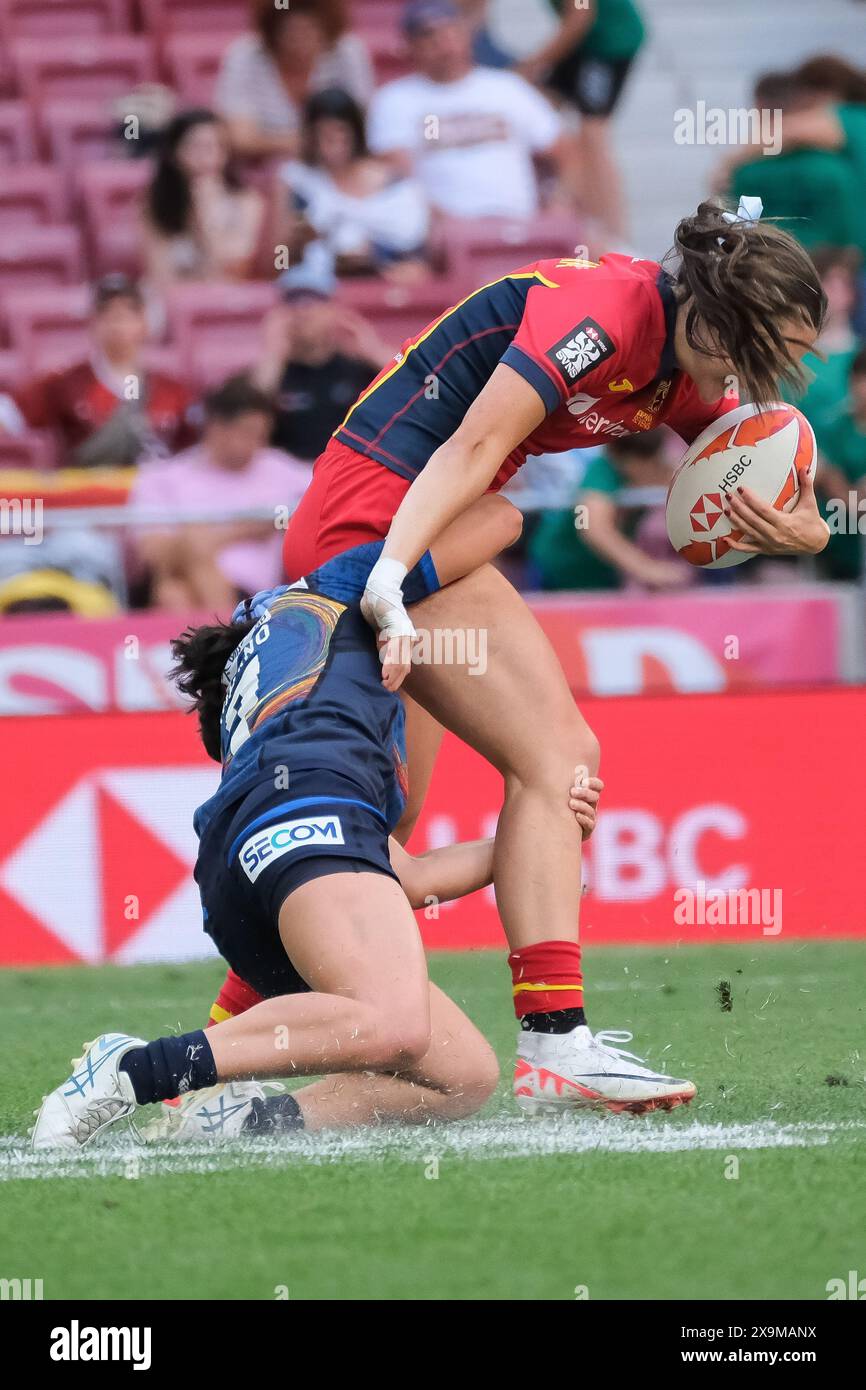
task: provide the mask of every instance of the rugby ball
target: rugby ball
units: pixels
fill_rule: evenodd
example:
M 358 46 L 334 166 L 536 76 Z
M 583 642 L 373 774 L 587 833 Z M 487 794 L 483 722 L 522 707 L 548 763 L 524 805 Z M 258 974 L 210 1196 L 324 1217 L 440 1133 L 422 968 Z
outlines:
M 726 498 L 740 486 L 747 486 L 779 511 L 791 511 L 799 499 L 799 471 L 806 466 L 813 477 L 817 455 L 815 435 L 806 417 L 793 406 L 776 402 L 760 410 L 753 404 L 742 405 L 716 420 L 691 444 L 669 486 L 666 507 L 667 534 L 675 550 L 693 565 L 708 568 L 722 568 L 738 565 L 754 556 L 730 548 L 729 537 L 740 538 L 742 533 L 733 529 L 724 509 Z

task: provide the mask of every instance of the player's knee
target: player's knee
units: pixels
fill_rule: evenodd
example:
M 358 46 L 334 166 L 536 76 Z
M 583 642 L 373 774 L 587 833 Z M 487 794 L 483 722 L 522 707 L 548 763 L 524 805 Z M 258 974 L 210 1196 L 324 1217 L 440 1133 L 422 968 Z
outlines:
M 479 1039 L 479 1045 L 470 1061 L 461 1072 L 460 1078 L 443 1099 L 440 1117 L 451 1120 L 464 1119 L 478 1112 L 495 1093 L 500 1079 L 499 1065 L 495 1054 L 486 1042 Z
M 375 1064 L 396 1072 L 404 1071 L 419 1064 L 429 1050 L 431 1039 L 429 1022 L 413 1018 L 392 1020 L 380 1029 L 377 1041 Z

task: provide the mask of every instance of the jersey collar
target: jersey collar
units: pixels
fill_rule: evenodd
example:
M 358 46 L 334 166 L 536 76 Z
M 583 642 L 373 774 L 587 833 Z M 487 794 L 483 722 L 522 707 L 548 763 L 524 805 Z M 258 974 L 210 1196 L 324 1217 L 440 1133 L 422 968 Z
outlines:
M 675 352 L 675 335 L 678 305 L 675 297 L 673 277 L 662 268 L 657 277 L 656 284 L 661 299 L 665 320 L 665 339 L 662 349 L 656 378 L 670 378 L 678 369 Z

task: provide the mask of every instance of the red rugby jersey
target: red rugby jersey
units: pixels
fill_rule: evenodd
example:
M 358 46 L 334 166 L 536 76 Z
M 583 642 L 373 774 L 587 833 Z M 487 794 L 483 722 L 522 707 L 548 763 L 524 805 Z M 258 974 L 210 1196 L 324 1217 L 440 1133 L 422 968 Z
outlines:
M 736 397 L 703 403 L 692 381 L 676 367 L 673 341 L 677 308 L 670 278 L 656 262 L 609 254 L 598 263 L 576 260 L 545 260 L 528 265 L 473 293 L 408 342 L 361 396 L 334 437 L 406 477 L 414 478 L 437 447 L 449 438 L 500 362 L 519 372 L 538 392 L 547 408 L 547 419 L 508 457 L 496 477 L 495 486 L 502 486 L 529 456 L 603 444 L 604 439 L 668 425 L 689 443 L 715 418 L 738 405 Z

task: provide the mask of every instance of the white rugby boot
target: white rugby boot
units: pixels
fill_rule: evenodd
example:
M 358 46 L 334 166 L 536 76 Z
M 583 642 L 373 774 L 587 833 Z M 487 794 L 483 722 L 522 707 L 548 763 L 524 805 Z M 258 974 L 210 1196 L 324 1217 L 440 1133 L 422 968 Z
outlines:
M 617 1045 L 630 1041 L 633 1035 L 628 1031 L 606 1030 L 593 1035 L 587 1026 L 580 1026 L 565 1034 L 546 1034 L 521 1031 L 514 1076 L 514 1096 L 519 1107 L 528 1114 L 560 1113 L 567 1110 L 596 1109 L 640 1114 L 657 1109 L 670 1110 L 693 1099 L 697 1090 L 692 1082 L 654 1072 L 641 1059 Z
M 133 1048 L 147 1046 L 143 1039 L 120 1033 L 106 1033 L 85 1046 L 83 1056 L 72 1061 L 72 1074 L 57 1088 L 44 1098 L 30 1135 L 33 1148 L 58 1148 L 75 1149 L 83 1146 L 109 1126 L 132 1114 L 137 1104 L 130 1077 L 118 1069 L 120 1061 Z
M 160 1113 L 142 1125 L 132 1124 L 137 1137 L 145 1143 L 164 1142 L 192 1142 L 229 1140 L 239 1137 L 255 1100 L 264 1100 L 267 1093 L 264 1087 L 255 1081 L 234 1081 L 188 1093 L 179 1099 L 163 1102 L 159 1108 Z

